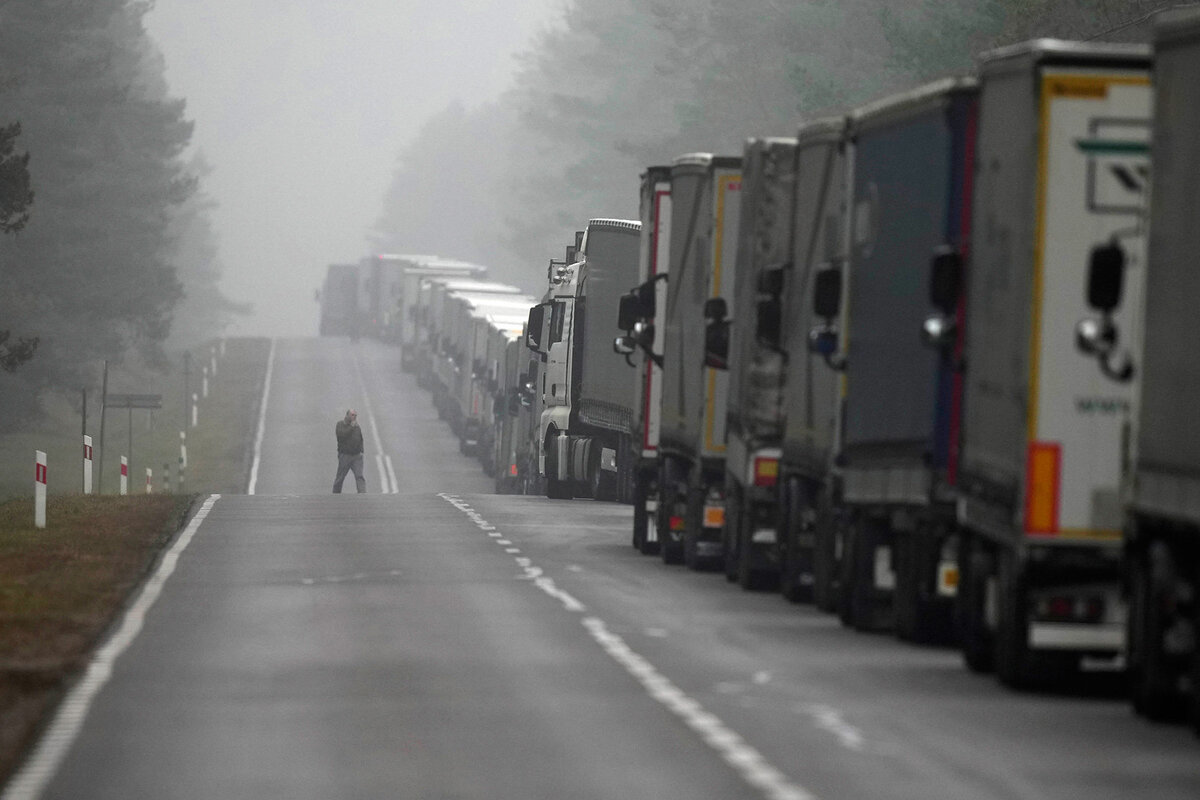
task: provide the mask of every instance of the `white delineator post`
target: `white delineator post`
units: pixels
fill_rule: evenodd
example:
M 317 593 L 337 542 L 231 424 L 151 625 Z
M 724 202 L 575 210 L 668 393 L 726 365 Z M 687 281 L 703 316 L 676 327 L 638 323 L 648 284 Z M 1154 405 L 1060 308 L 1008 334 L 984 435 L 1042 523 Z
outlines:
M 126 456 L 121 456 L 120 463 L 120 482 L 119 495 L 128 495 L 128 460 Z
M 220 356 L 224 357 L 226 353 L 226 341 L 224 337 L 220 341 L 219 350 Z
M 198 397 L 196 393 L 192 393 L 192 404 L 191 427 L 196 427 L 198 422 Z
M 202 385 L 201 398 L 207 398 L 209 391 L 209 366 L 205 365 L 202 370 Z
M 180 444 L 179 467 L 178 476 L 179 492 L 183 493 L 184 489 L 185 473 L 187 466 L 187 458 L 186 431 L 180 431 Z
M 146 473 L 146 479 L 145 490 L 146 494 L 152 494 L 153 490 L 153 476 L 151 468 L 147 467 L 145 471 Z
M 217 348 L 215 344 L 211 349 L 210 370 L 211 376 L 215 379 L 217 372 Z
M 85 495 L 93 493 L 93 456 L 92 437 L 85 435 L 83 437 L 83 492 Z
M 47 460 L 46 453 L 42 451 L 35 451 L 35 527 L 41 529 L 46 528 L 46 504 L 47 482 Z

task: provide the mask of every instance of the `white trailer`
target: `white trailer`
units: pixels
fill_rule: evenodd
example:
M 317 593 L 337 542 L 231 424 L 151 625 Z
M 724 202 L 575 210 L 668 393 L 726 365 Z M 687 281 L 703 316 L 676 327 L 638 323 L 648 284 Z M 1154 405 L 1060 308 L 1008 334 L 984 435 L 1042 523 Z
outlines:
M 1125 647 L 1125 608 L 1118 585 L 1122 539 L 1121 475 L 1137 401 L 1135 380 L 1114 381 L 1076 348 L 1076 323 L 1088 313 L 1082 289 L 1092 249 L 1118 238 L 1127 257 L 1124 304 L 1112 313 L 1131 355 L 1139 354 L 1145 243 L 1141 224 L 1148 159 L 1145 149 L 1123 146 L 1149 140 L 1151 112 L 1150 51 L 1141 46 L 1088 44 L 1042 40 L 994 51 L 982 59 L 976 182 L 967 283 L 964 402 L 957 516 L 964 534 L 960 551 L 959 626 L 966 662 L 976 670 L 994 666 L 1002 682 L 1020 687 L 1060 679 L 1086 664 L 1118 664 Z M 1114 356 L 1107 369 L 1120 372 Z

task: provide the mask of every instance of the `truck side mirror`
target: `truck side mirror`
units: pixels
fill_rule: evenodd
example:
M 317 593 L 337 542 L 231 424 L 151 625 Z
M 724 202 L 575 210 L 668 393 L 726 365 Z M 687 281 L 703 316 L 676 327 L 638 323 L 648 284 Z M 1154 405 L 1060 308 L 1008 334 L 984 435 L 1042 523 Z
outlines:
M 842 277 L 840 269 L 834 268 L 826 268 L 816 272 L 813 301 L 813 311 L 815 316 L 828 320 L 835 318 L 840 312 L 842 284 Z
M 614 338 L 613 349 L 616 354 L 626 356 L 630 356 L 635 352 L 636 348 L 635 340 L 631 336 L 625 335 Z
M 530 309 L 527 320 L 526 332 L 526 347 L 536 352 L 541 352 L 541 339 L 543 327 L 544 316 L 546 304 L 540 304 Z
M 706 320 L 710 323 L 723 321 L 728 316 L 728 309 L 725 299 L 720 297 L 714 297 L 708 299 L 705 303 L 703 313 Z
M 759 274 L 757 280 L 757 289 L 758 293 L 773 296 L 777 296 L 781 295 L 783 289 L 784 271 L 790 269 L 791 264 L 789 263 L 764 269 Z
M 1123 290 L 1123 279 L 1126 259 L 1124 250 L 1117 241 L 1095 247 L 1091 253 L 1087 289 L 1087 301 L 1089 306 L 1105 314 L 1112 312 L 1119 306 Z
M 782 311 L 782 303 L 781 298 L 777 295 L 757 303 L 756 337 L 757 341 L 764 346 L 778 349 L 781 335 Z
M 930 303 L 945 315 L 949 316 L 956 311 L 962 288 L 963 261 L 961 254 L 949 246 L 944 245 L 935 249 L 931 262 L 929 290 Z
M 728 358 L 730 321 L 722 318 L 718 319 L 710 318 L 705 329 L 705 366 L 716 369 L 724 370 L 728 368 Z M 719 299 L 723 305 L 724 301 L 719 298 L 712 298 L 709 303 Z
M 1099 318 L 1091 317 L 1080 320 L 1075 328 L 1076 348 L 1085 355 L 1096 358 L 1103 374 L 1116 382 L 1123 383 L 1130 381 L 1135 373 L 1132 358 L 1128 352 L 1119 350 L 1119 332 L 1111 314 L 1119 306 L 1123 289 L 1123 280 L 1126 257 L 1119 243 L 1114 239 L 1107 244 L 1097 246 L 1092 250 L 1089 265 L 1087 289 L 1087 301 L 1089 306 L 1100 312 Z
M 618 319 L 617 326 L 619 330 L 626 331 L 631 331 L 639 316 L 639 299 L 635 290 L 620 297 L 618 312 Z

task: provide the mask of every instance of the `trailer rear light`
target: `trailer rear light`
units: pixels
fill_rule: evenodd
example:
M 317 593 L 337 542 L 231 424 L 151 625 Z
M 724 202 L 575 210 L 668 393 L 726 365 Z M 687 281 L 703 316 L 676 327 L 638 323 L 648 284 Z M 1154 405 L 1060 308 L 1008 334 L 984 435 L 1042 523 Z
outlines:
M 1104 620 L 1106 609 L 1105 597 L 1099 596 L 1086 596 L 1057 595 L 1040 598 L 1036 603 L 1034 616 L 1036 621 L 1045 622 L 1078 623 L 1098 623 Z
M 672 531 L 680 531 L 684 530 L 685 524 L 683 516 L 671 516 L 669 519 L 669 529 Z
M 753 473 L 755 486 L 766 487 L 772 487 L 776 485 L 778 477 L 779 465 L 779 459 L 772 457 L 755 457 L 754 462 Z
M 510 465 L 510 476 L 518 476 L 518 468 L 515 463 Z

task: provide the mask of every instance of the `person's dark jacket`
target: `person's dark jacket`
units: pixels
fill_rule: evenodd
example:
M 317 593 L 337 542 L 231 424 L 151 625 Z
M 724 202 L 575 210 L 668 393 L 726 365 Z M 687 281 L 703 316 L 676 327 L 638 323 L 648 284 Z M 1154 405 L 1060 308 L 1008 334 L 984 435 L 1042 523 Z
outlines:
M 344 454 L 355 455 L 363 453 L 364 449 L 361 427 L 353 425 L 344 420 L 337 422 L 335 431 L 338 445 L 338 454 Z

